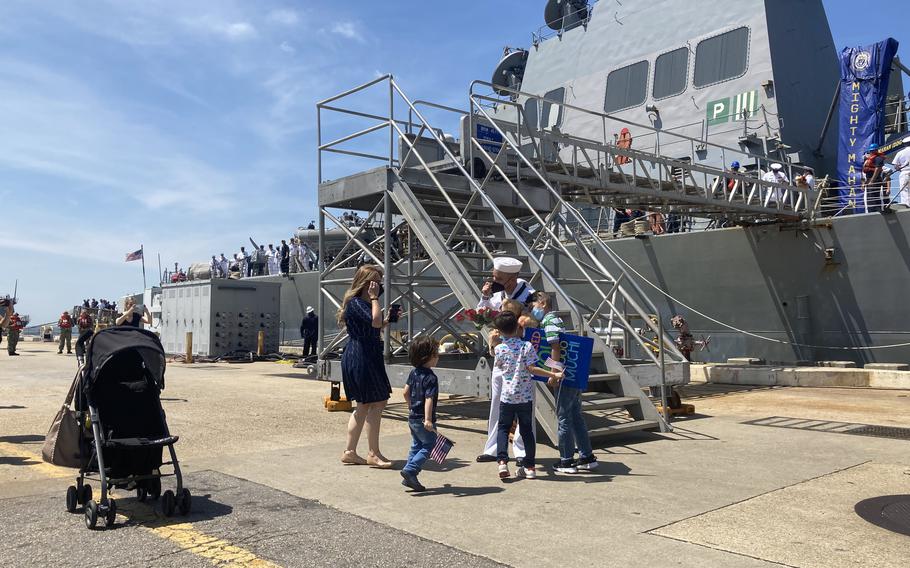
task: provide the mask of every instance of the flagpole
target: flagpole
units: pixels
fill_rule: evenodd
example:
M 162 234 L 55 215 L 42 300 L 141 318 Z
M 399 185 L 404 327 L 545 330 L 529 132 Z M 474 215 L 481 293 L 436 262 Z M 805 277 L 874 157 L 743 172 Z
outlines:
M 157 255 L 158 259 L 159 274 L 159 278 L 158 282 L 160 286 L 163 279 L 163 276 L 161 266 L 160 251 Z
M 145 291 L 146 287 L 146 275 L 144 259 L 144 248 L 142 244 L 140 245 L 141 257 L 142 264 L 143 282 L 143 292 Z

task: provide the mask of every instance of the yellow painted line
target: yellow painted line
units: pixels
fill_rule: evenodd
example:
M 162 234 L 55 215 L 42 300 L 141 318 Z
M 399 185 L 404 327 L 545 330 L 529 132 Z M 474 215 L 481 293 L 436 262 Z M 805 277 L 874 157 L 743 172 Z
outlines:
M 121 507 L 118 501 L 118 512 L 145 529 L 159 537 L 174 543 L 185 551 L 208 560 L 215 566 L 227 568 L 280 568 L 278 565 L 258 557 L 251 552 L 222 539 L 200 532 L 190 523 L 171 523 L 171 519 L 158 515 L 150 505 L 131 502 L 123 503 Z M 0 456 L 22 458 L 25 462 L 11 467 L 24 468 L 47 477 L 60 478 L 77 476 L 76 470 L 60 467 L 44 462 L 40 454 L 41 447 L 36 444 L 23 445 L 0 442 Z M 33 448 L 38 451 L 27 451 L 26 447 Z M 111 495 L 116 499 L 122 495 Z
M 132 502 L 118 508 L 118 514 L 122 514 L 157 536 L 173 543 L 185 551 L 208 560 L 215 566 L 229 568 L 280 568 L 278 565 L 258 557 L 251 552 L 222 539 L 206 534 L 195 529 L 192 523 L 173 523 L 171 519 L 159 515 L 147 504 Z
M 40 454 L 41 446 L 34 444 L 22 445 L 24 444 L 14 444 L 6 442 L 0 442 L 0 456 L 21 458 L 27 461 L 12 467 L 19 468 L 27 468 L 26 472 L 34 472 L 44 476 L 56 478 L 71 477 L 75 478 L 77 474 L 77 470 L 57 466 L 44 462 Z M 34 448 L 35 451 L 30 451 L 24 448 Z

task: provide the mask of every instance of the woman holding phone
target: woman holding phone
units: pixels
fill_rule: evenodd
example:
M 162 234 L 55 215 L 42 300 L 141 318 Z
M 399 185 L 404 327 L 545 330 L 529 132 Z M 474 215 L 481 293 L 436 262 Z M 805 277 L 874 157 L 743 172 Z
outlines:
M 125 303 L 125 311 L 116 321 L 116 325 L 123 326 L 140 327 L 140 322 L 148 325 L 152 325 L 152 318 L 150 313 L 144 305 L 137 309 L 136 303 L 133 298 L 128 298 Z
M 381 416 L 391 393 L 391 388 L 384 364 L 380 332 L 389 322 L 383 316 L 379 299 L 383 292 L 383 272 L 375 265 L 364 265 L 357 270 L 350 288 L 345 294 L 337 318 L 339 326 L 347 330 L 349 338 L 341 359 L 342 375 L 345 393 L 348 400 L 356 401 L 357 405 L 348 423 L 347 446 L 341 458 L 342 463 L 388 468 L 392 465 L 379 451 L 379 436 Z M 367 428 L 369 452 L 366 460 L 358 455 L 356 450 L 364 424 Z

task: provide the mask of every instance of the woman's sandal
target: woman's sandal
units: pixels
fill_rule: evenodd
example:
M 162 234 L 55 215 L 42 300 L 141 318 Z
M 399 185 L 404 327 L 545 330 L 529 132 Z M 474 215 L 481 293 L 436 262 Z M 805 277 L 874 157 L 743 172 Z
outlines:
M 370 453 L 367 458 L 366 463 L 373 467 L 381 469 L 388 469 L 392 467 L 392 462 L 384 458 L 381 454 L 377 456 L 376 454 Z
M 350 450 L 345 450 L 341 458 L 341 462 L 345 464 L 354 465 L 365 465 L 369 462 L 363 458 L 356 453 L 356 451 Z

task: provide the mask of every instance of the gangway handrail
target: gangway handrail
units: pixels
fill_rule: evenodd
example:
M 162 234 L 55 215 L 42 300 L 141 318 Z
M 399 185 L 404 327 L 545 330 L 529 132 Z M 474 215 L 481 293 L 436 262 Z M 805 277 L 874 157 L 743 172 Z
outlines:
M 614 262 L 619 269 L 627 278 L 636 290 L 639 296 L 647 302 L 652 310 L 660 316 L 660 312 L 642 289 L 615 258 L 616 254 L 606 246 L 580 213 L 568 202 L 564 200 L 562 196 L 539 171 L 501 128 L 486 112 L 480 104 L 476 102 L 472 95 L 472 102 L 503 138 L 503 145 L 510 145 L 517 155 L 531 170 L 556 201 L 562 205 L 566 206 L 566 210 L 571 212 L 576 221 L 595 242 L 601 245 L 603 250 Z M 649 322 L 649 327 L 675 349 L 675 345 L 665 333 L 660 321 L 656 328 Z M 632 302 L 637 311 L 644 312 L 624 290 L 619 290 L 627 300 Z M 608 275 L 609 271 L 602 264 L 597 268 Z M 521 109 L 517 103 L 509 102 L 504 104 L 512 104 Z M 683 357 L 680 351 L 679 356 Z
M 772 159 L 768 156 L 754 153 L 750 151 L 715 143 L 710 141 L 663 129 L 657 129 L 653 126 L 640 123 L 611 114 L 547 98 L 543 95 L 538 95 L 504 86 L 495 85 L 495 89 L 506 92 L 515 97 L 521 96 L 558 105 L 568 109 L 600 118 L 604 122 L 608 119 L 623 124 L 643 129 L 658 136 L 663 134 L 684 140 L 694 145 L 716 148 L 724 152 L 723 162 L 726 163 L 726 152 L 731 152 L 736 155 L 744 155 L 756 160 L 759 167 L 762 161 L 772 163 L 782 163 L 780 159 Z M 475 97 L 474 86 L 484 86 L 494 92 L 494 85 L 488 81 L 480 80 L 471 81 L 469 93 L 471 97 Z M 475 93 L 499 104 L 510 104 L 520 107 L 515 101 L 505 100 L 500 97 Z M 792 181 L 794 164 L 786 163 L 789 169 L 788 176 Z M 803 171 L 807 171 L 805 167 L 794 166 Z M 610 144 L 606 139 L 603 144 Z

